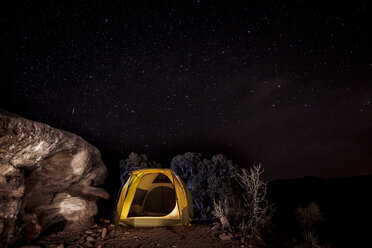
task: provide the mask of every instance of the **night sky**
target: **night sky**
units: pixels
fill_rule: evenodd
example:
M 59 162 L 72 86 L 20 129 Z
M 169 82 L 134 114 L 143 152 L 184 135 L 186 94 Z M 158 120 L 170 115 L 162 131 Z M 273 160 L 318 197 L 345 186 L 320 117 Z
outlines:
M 119 159 L 127 157 L 131 151 L 143 153 L 167 166 L 174 155 L 190 151 L 212 154 L 223 153 L 246 168 L 261 161 L 268 179 L 308 176 L 336 177 L 372 174 L 372 14 L 370 1 L 216 1 L 150 1 L 132 4 L 127 1 L 9 1 L 0 3 L 1 42 L 0 51 L 0 108 L 27 118 L 42 122 L 77 134 L 101 150 L 107 166 L 113 171 Z

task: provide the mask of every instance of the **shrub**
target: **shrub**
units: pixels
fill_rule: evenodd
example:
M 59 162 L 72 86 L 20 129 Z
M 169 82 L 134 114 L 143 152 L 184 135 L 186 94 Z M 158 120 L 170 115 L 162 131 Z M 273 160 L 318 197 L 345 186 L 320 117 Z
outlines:
M 176 172 L 176 174 L 180 176 L 186 184 L 190 191 L 195 191 L 194 188 L 194 184 L 195 184 L 194 180 L 198 180 L 194 177 L 197 177 L 198 173 L 198 166 L 202 161 L 202 154 L 198 153 L 194 153 L 188 152 L 183 155 L 178 155 L 176 156 L 172 159 L 170 167 Z
M 237 181 L 241 186 L 243 191 L 242 193 L 244 212 L 240 225 L 240 229 L 243 233 L 243 235 L 248 234 L 252 235 L 255 239 L 260 239 L 260 235 L 264 228 L 268 226 L 270 222 L 273 215 L 274 211 L 273 205 L 270 205 L 266 198 L 267 187 L 267 183 L 260 177 L 263 172 L 260 163 L 258 166 L 254 166 L 248 170 L 246 169 L 241 169 L 239 174 L 237 176 Z
M 324 220 L 323 214 L 320 209 L 319 205 L 312 201 L 307 207 L 300 207 L 296 209 L 296 218 L 301 230 L 302 230 L 300 237 L 301 243 L 294 247 L 299 248 L 324 248 L 329 246 L 324 246 L 319 244 L 318 237 L 315 232 L 315 225 Z
M 237 167 L 232 161 L 227 159 L 224 155 L 219 154 L 212 156 L 211 160 L 207 162 L 207 168 L 208 177 L 207 179 L 208 183 L 208 187 L 210 194 L 211 199 L 222 199 L 226 197 L 232 197 L 238 188 L 238 184 L 236 182 Z
M 293 246 L 296 248 L 328 248 L 331 246 L 327 245 L 323 245 L 319 244 L 318 238 L 313 229 L 307 229 L 302 232 L 303 242 L 300 244 Z
M 266 198 L 266 192 L 267 188 L 266 183 L 259 177 L 263 172 L 260 165 L 258 166 L 254 166 L 248 170 L 244 169 L 239 170 L 236 176 L 236 180 L 239 184 L 241 186 L 240 191 L 234 191 L 235 195 L 231 195 L 229 198 L 225 198 L 214 203 L 213 214 L 219 219 L 222 231 L 226 232 L 227 231 L 242 235 L 243 237 L 248 236 L 259 241 L 262 232 L 269 224 L 274 211 L 273 206 L 269 204 Z
M 232 196 L 231 198 L 225 198 L 222 200 L 214 201 L 213 208 L 212 212 L 217 219 L 219 220 L 221 228 L 223 232 L 231 232 L 233 233 L 240 232 L 240 227 L 244 220 L 242 220 L 242 216 L 244 216 L 244 208 L 241 200 L 237 198 Z
M 136 154 L 138 153 L 131 152 L 128 157 L 127 159 L 121 160 L 119 165 L 120 175 L 120 179 L 122 183 L 125 183 L 130 172 L 141 169 L 150 168 L 162 168 L 161 164 L 158 163 L 154 161 L 149 161 L 147 157 L 148 156 L 143 154 L 141 155 Z
M 320 210 L 320 209 L 319 205 L 314 202 L 312 202 L 306 207 L 301 207 L 297 208 L 296 213 L 296 218 L 301 228 L 306 229 L 310 229 L 316 224 L 323 220 L 323 214 Z
M 195 214 L 199 220 L 212 220 L 218 218 L 222 231 L 227 232 L 240 233 L 244 236 L 247 234 L 258 240 L 263 229 L 268 226 L 271 220 L 274 210 L 266 199 L 267 184 L 260 177 L 263 172 L 261 165 L 255 166 L 248 170 L 244 169 L 238 170 L 235 164 L 225 156 L 220 154 L 213 156 L 210 160 L 204 159 L 200 153 L 187 153 L 174 157 L 171 164 L 171 168 L 184 180 L 191 192 L 193 198 L 195 210 Z
M 263 172 L 261 165 L 254 166 L 248 170 L 244 169 L 239 170 L 235 164 L 225 156 L 220 154 L 212 156 L 210 159 L 203 158 L 202 154 L 188 152 L 183 155 L 178 155 L 173 158 L 170 166 L 183 180 L 191 192 L 195 211 L 195 219 L 205 221 L 219 219 L 222 231 L 227 232 L 240 233 L 244 236 L 248 234 L 254 238 L 259 239 L 263 229 L 268 226 L 274 211 L 272 205 L 270 205 L 266 199 L 267 184 L 260 177 Z M 134 170 L 145 168 L 161 167 L 161 165 L 152 161 L 148 161 L 146 155 L 139 155 L 132 152 L 127 159 L 120 161 L 120 175 L 123 182 L 124 177 Z
M 214 199 L 223 199 L 234 195 L 234 188 L 237 188 L 237 184 L 235 179 L 236 173 L 236 165 L 234 165 L 232 161 L 227 159 L 226 156 L 220 154 L 213 156 L 210 160 L 204 159 L 200 153 L 192 153 L 188 152 L 183 155 L 178 155 L 172 159 L 171 168 L 182 178 L 189 189 L 192 195 L 195 211 L 195 219 L 204 221 L 216 219 L 212 211 Z

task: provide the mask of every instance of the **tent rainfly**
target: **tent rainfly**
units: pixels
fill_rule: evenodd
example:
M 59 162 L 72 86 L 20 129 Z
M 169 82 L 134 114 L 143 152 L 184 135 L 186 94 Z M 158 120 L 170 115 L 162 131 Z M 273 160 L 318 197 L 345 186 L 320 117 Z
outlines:
M 193 219 L 193 205 L 190 193 L 183 181 L 170 169 L 143 169 L 131 172 L 129 178 L 121 189 L 120 196 L 117 202 L 116 209 L 114 215 L 114 223 L 117 225 L 132 226 L 165 226 L 186 225 Z

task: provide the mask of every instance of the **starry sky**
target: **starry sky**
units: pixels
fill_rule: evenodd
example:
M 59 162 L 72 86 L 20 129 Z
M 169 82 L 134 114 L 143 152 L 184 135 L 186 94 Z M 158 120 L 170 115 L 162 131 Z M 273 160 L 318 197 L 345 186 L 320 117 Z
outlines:
M 0 51 L 0 108 L 77 134 L 101 150 L 106 165 L 113 171 L 117 168 L 119 159 L 125 158 L 132 151 L 143 153 L 167 166 L 173 156 L 189 151 L 201 152 L 207 155 L 223 153 L 244 167 L 261 162 L 269 179 L 309 176 L 336 177 L 372 174 L 372 14 L 370 1 L 210 1 L 189 1 L 78 1 L 0 1 L 1 42 Z

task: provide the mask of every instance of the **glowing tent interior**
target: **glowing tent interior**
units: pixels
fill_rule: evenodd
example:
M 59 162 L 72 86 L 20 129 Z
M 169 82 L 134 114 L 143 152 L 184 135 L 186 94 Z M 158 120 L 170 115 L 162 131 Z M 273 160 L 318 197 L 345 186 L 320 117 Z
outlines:
M 184 225 L 190 222 L 193 217 L 193 205 L 190 193 L 183 181 L 171 169 L 144 169 L 131 172 L 127 181 L 121 189 L 120 196 L 117 202 L 116 209 L 114 215 L 114 222 L 116 225 L 135 226 L 165 226 Z

